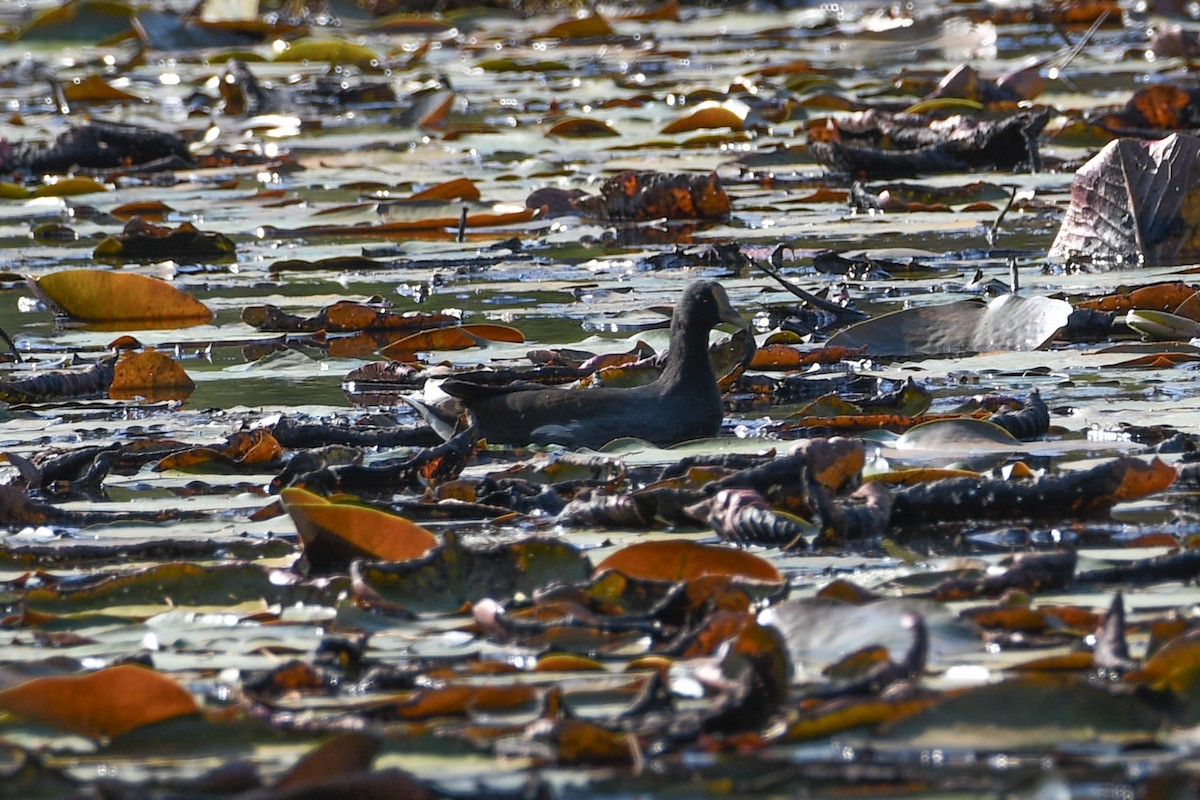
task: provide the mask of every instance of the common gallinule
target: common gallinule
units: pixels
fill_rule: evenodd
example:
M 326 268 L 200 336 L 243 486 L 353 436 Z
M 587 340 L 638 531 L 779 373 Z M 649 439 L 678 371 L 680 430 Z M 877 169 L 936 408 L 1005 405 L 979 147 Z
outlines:
M 440 387 L 474 413 L 481 436 L 492 442 L 518 445 L 555 443 L 571 447 L 598 447 L 618 437 L 637 437 L 662 446 L 692 439 L 716 435 L 723 417 L 722 399 L 708 355 L 710 329 L 723 321 L 748 329 L 748 323 L 734 310 L 722 285 L 712 280 L 699 280 L 688 285 L 674 308 L 670 328 L 670 342 L 661 376 L 651 383 L 633 388 L 602 387 L 577 390 L 541 387 L 531 388 L 530 384 L 494 386 L 453 379 L 445 380 Z

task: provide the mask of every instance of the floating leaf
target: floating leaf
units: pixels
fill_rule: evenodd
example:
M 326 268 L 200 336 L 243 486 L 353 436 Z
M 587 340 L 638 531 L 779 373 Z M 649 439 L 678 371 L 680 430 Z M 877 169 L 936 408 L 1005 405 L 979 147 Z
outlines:
M 406 561 L 420 558 L 438 545 L 438 537 L 420 526 L 400 516 L 350 502 L 334 502 L 302 489 L 288 488 L 280 492 L 284 507 L 296 526 L 305 549 L 306 556 L 314 568 L 324 572 L 344 567 L 354 558 L 375 558 L 387 561 Z
M 1173 341 L 1187 341 L 1200 336 L 1200 323 L 1192 319 L 1167 312 L 1144 309 L 1133 309 L 1126 313 L 1125 324 L 1131 329 L 1153 339 Z
M 1131 291 L 1114 293 L 1102 297 L 1083 300 L 1077 303 L 1075 307 L 1102 311 L 1120 312 L 1135 309 L 1147 309 L 1168 312 L 1175 312 L 1196 293 L 1196 287 L 1180 281 L 1158 283 L 1139 287 Z
M 782 581 L 782 575 L 770 562 L 746 552 L 726 547 L 706 545 L 685 541 L 654 541 L 629 545 L 608 556 L 594 568 L 597 574 L 605 570 L 617 570 L 631 577 L 658 580 L 690 580 L 710 575 L 730 575 L 770 582 Z
M 394 602 L 411 611 L 453 611 L 485 597 L 506 598 L 518 592 L 528 595 L 553 581 L 567 582 L 584 580 L 590 572 L 590 565 L 586 557 L 570 544 L 554 537 L 533 537 L 513 542 L 464 544 L 454 532 L 448 531 L 442 544 L 422 558 L 401 563 L 353 563 L 352 573 L 363 600 L 369 604 L 380 598 L 387 602 Z
M 416 204 L 396 203 L 390 204 L 385 212 L 386 223 L 380 224 L 342 225 L 316 225 L 287 230 L 266 226 L 263 230 L 273 236 L 391 236 L 402 233 L 425 232 L 439 232 L 448 237 L 455 235 L 464 221 L 466 229 L 518 224 L 533 220 L 536 210 L 507 204 L 476 204 L 465 201 L 461 203 L 434 203 L 422 206 Z M 465 205 L 467 212 L 465 219 L 461 212 Z
M 452 91 L 442 90 L 435 90 L 424 94 L 418 95 L 413 104 L 395 117 L 395 124 L 401 127 L 410 127 L 426 129 L 444 129 L 446 125 L 446 119 L 456 100 L 456 96 Z
M 160 351 L 151 349 L 140 352 L 124 354 L 116 363 L 112 382 L 109 387 L 109 396 L 115 399 L 129 399 L 135 396 L 142 396 L 150 400 L 173 399 L 186 399 L 194 389 L 195 384 L 178 362 Z
M 207 322 L 214 316 L 209 309 L 194 298 L 159 279 L 132 273 L 84 269 L 59 271 L 28 282 L 33 292 L 67 316 L 84 321 L 131 321 L 159 323 L 161 327 L 176 327 Z
M 55 178 L 32 190 L 31 197 L 64 197 L 106 192 L 110 191 L 109 187 L 92 178 L 84 177 L 71 177 L 67 178 Z
M 29 41 L 75 41 L 95 44 L 114 36 L 131 32 L 131 21 L 135 11 L 128 3 L 111 0 L 79 0 L 75 2 L 63 2 L 40 13 L 19 31 L 18 39 Z
M 490 324 L 469 324 L 424 331 L 409 335 L 380 350 L 380 354 L 388 358 L 399 360 L 410 360 L 418 351 L 447 350 L 457 350 L 478 346 L 481 340 L 487 340 L 519 343 L 524 341 L 524 336 L 516 329 L 506 326 Z
M 396 13 L 372 21 L 366 29 L 383 33 L 396 34 L 419 34 L 439 38 L 453 37 L 457 33 L 457 29 L 445 20 L 435 16 L 407 13 Z
M 553 26 L 542 34 L 541 38 L 573 39 L 596 38 L 609 36 L 613 35 L 613 29 L 604 17 L 597 13 L 593 13 L 561 22 Z
M 948 693 L 941 702 L 896 723 L 887 730 L 886 738 L 913 746 L 982 748 L 992 750 L 1014 747 L 1061 747 L 1067 744 L 1103 740 L 1137 740 L 1156 731 L 1164 721 L 1158 712 L 1132 694 L 1113 691 L 1102 684 L 1047 677 L 1029 677 Z
M 919 424 L 906 431 L 895 443 L 897 449 L 953 450 L 967 448 L 978 448 L 993 449 L 997 447 L 1019 449 L 1021 442 L 1007 430 L 994 423 L 979 419 L 965 417 L 961 418 L 935 420 Z
M 0 199 L 27 199 L 32 196 L 32 192 L 28 189 L 18 184 L 7 181 L 0 181 Z
M 914 356 L 930 357 L 941 354 L 958 355 L 999 350 L 1033 350 L 1041 348 L 1054 339 L 1066 324 L 1073 309 L 1068 302 L 1050 298 L 1005 294 L 984 305 L 976 300 L 963 300 L 945 304 L 904 309 L 858 323 L 834 335 L 826 345 L 830 347 L 864 348 L 869 355 Z
M 661 132 L 667 134 L 687 132 L 703 129 L 727 128 L 733 131 L 744 130 L 749 109 L 744 102 L 733 100 L 723 102 L 707 101 L 699 104 L 694 111 L 667 125 Z
M 250 431 L 241 431 L 231 435 L 225 444 L 219 447 L 194 447 L 171 454 L 159 460 L 152 469 L 157 472 L 174 470 L 192 473 L 213 473 L 262 472 L 265 466 L 278 464 L 282 460 L 283 451 L 277 440 L 266 429 L 261 428 Z
M 305 755 L 280 778 L 274 783 L 275 790 L 317 785 L 324 780 L 343 778 L 348 774 L 368 771 L 380 745 L 379 740 L 371 734 L 358 731 L 345 731 L 337 734 Z
M 173 680 L 151 669 L 128 665 L 118 665 L 86 675 L 59 676 L 36 678 L 0 692 L 0 710 L 34 721 L 94 738 L 116 737 L 142 726 L 197 712 L 198 708 L 190 693 Z
M 161 220 L 174 210 L 169 206 L 159 201 L 143 201 L 123 204 L 114 208 L 109 212 L 117 219 L 127 220 L 137 217 L 149 220 Z
M 98 75 L 91 75 L 84 78 L 78 78 L 62 87 L 65 98 L 72 103 L 86 104 L 93 103 L 139 103 L 144 102 L 142 98 L 114 87 Z
M 860 605 L 824 598 L 805 598 L 785 601 L 760 613 L 759 622 L 777 627 L 783 632 L 798 681 L 812 680 L 821 675 L 825 668 L 864 648 L 880 646 L 888 648 L 893 661 L 901 660 L 914 644 L 915 629 L 905 624 L 905 619 L 914 614 L 921 616 L 929 638 L 929 659 L 931 663 L 943 663 L 950 658 L 983 651 L 983 643 L 977 626 L 959 618 L 942 604 L 926 600 L 881 600 Z
M 98 260 L 114 262 L 172 260 L 183 263 L 230 261 L 236 259 L 236 246 L 231 239 L 219 233 L 201 231 L 188 221 L 173 229 L 155 225 L 136 217 L 127 223 L 121 234 L 104 238 L 93 251 L 93 256 Z
M 621 135 L 605 121 L 589 118 L 566 118 L 557 122 L 546 132 L 546 136 L 566 138 L 592 138 L 615 137 Z
M 1156 457 L 1148 463 L 1139 459 L 1126 459 L 1121 462 L 1125 467 L 1119 486 L 1112 493 L 1113 499 L 1118 502 L 1129 502 L 1162 492 L 1173 484 L 1178 474 L 1177 469 Z
M 482 197 L 479 188 L 472 180 L 465 178 L 459 178 L 432 186 L 413 194 L 410 199 L 417 200 L 461 200 L 478 201 Z
M 24 593 L 24 602 L 30 608 L 62 614 L 84 611 L 111 610 L 118 606 L 133 605 L 164 607 L 179 605 L 235 606 L 243 602 L 281 602 L 291 589 L 286 582 L 273 582 L 268 571 L 257 565 L 245 563 L 232 563 L 210 566 L 181 562 L 165 562 L 148 568 L 122 573 L 102 572 L 85 580 L 54 588 L 33 588 Z
M 332 64 L 352 64 L 360 66 L 372 66 L 380 64 L 382 60 L 378 54 L 367 46 L 347 41 L 341 38 L 303 39 L 292 42 L 274 58 L 276 62 L 294 63 L 299 62 L 326 62 Z
M 785 739 L 789 741 L 805 741 L 828 737 L 845 730 L 874 726 L 898 720 L 930 707 L 937 702 L 937 698 L 932 696 L 921 697 L 880 699 L 874 698 L 850 698 L 831 702 L 801 715 L 788 726 Z

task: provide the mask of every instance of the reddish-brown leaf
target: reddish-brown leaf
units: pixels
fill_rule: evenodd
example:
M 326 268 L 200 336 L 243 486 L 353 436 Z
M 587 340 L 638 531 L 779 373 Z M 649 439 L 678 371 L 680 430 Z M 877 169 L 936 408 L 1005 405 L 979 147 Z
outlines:
M 94 738 L 115 737 L 139 727 L 172 718 L 197 712 L 198 708 L 191 694 L 173 680 L 151 669 L 130 665 L 118 665 L 85 675 L 59 676 L 36 678 L 0 692 L 0 710 L 33 721 Z

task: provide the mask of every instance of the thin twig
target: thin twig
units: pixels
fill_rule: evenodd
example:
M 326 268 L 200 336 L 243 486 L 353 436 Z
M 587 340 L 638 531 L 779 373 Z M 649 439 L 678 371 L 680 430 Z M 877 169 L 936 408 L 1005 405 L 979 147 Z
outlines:
M 754 259 L 754 263 L 767 274 L 773 278 L 788 291 L 816 308 L 827 311 L 841 317 L 867 318 L 869 315 L 856 309 L 851 309 L 823 299 L 795 285 L 780 275 L 760 259 Z
M 994 247 L 1000 224 L 1014 204 L 1018 191 L 1018 187 L 1014 185 L 1012 188 L 1010 198 L 990 227 L 985 234 L 985 238 L 989 247 Z
M 4 329 L 0 327 L 0 338 L 5 342 L 15 358 L 17 362 L 23 362 L 24 360 L 15 345 L 13 341 Z

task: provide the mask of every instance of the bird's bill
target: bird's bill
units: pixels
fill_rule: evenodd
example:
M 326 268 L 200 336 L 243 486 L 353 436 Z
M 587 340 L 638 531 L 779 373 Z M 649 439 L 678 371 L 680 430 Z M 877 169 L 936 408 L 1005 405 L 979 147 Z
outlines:
M 717 304 L 719 318 L 723 321 L 734 325 L 744 330 L 749 330 L 751 326 L 749 322 L 742 317 L 733 307 L 723 287 L 717 286 L 714 290 L 714 294 Z

